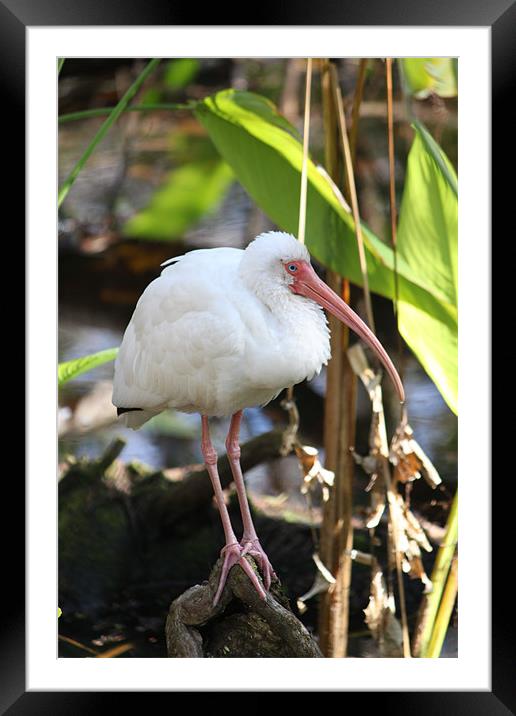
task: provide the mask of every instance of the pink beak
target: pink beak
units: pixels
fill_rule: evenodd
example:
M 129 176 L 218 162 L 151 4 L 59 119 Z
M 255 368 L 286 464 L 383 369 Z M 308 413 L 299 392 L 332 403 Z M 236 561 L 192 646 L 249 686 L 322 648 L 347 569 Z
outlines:
M 370 346 L 386 369 L 395 387 L 401 403 L 405 402 L 405 394 L 403 385 L 397 371 L 385 350 L 374 334 L 353 310 L 333 291 L 318 277 L 311 265 L 305 262 L 298 262 L 299 271 L 294 282 L 290 287 L 293 292 L 313 300 L 354 331 L 364 342 Z

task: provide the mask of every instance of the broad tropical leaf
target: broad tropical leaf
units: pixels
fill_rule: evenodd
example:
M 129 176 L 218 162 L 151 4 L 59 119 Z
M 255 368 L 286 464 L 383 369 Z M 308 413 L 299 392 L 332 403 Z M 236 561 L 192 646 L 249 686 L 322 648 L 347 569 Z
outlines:
M 405 339 L 434 381 L 452 409 L 456 410 L 457 271 L 457 209 L 456 178 L 453 168 L 431 136 L 419 125 L 409 161 L 409 174 L 401 213 L 398 260 L 401 329 Z M 223 157 L 233 169 L 238 179 L 261 208 L 283 229 L 292 233 L 297 232 L 302 146 L 295 133 L 287 127 L 271 102 L 252 93 L 226 90 L 205 99 L 196 109 L 196 113 Z M 352 216 L 329 178 L 309 161 L 306 245 L 317 260 L 360 286 L 362 282 Z M 370 289 L 389 298 L 394 298 L 393 254 L 391 250 L 363 226 Z
M 238 179 L 256 202 L 279 227 L 294 234 L 297 232 L 302 158 L 302 146 L 295 132 L 270 101 L 252 93 L 233 90 L 225 90 L 207 98 L 196 106 L 195 113 L 208 132 L 217 149 L 234 171 Z M 324 265 L 360 285 L 362 281 L 352 216 L 329 177 L 310 160 L 308 170 L 308 191 L 306 243 L 313 256 Z M 403 258 L 399 256 L 398 265 L 400 295 L 406 301 L 424 310 L 441 321 L 454 327 L 456 319 L 456 309 L 446 293 L 442 293 L 423 275 L 415 274 Z M 394 295 L 393 255 L 391 250 L 365 226 L 363 227 L 370 286 L 373 291 L 390 298 Z
M 418 123 L 415 127 L 416 133 L 409 155 L 406 178 L 400 212 L 398 234 L 398 248 L 400 256 L 409 264 L 415 276 L 423 276 L 434 285 L 450 304 L 457 308 L 457 288 L 458 214 L 457 179 L 452 165 L 428 132 Z M 424 308 L 407 302 L 402 298 L 399 303 L 399 321 L 402 334 L 438 388 L 451 409 L 456 413 L 458 397 L 457 366 L 457 323 L 443 322 L 428 313 Z

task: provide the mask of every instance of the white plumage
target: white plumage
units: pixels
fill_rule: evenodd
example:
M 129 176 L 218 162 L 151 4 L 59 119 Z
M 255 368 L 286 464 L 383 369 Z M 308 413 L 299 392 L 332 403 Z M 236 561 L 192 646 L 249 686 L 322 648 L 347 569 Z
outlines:
M 288 288 L 293 278 L 285 271 L 284 264 L 290 261 L 309 261 L 308 251 L 292 236 L 278 231 L 259 235 L 245 250 L 222 248 L 193 251 L 171 261 L 143 293 L 126 330 L 115 364 L 113 402 L 116 407 L 142 410 L 125 413 L 123 417 L 130 427 L 137 427 L 166 408 L 212 416 L 231 415 L 246 407 L 266 404 L 284 388 L 313 377 L 330 358 L 329 333 L 324 312 L 315 301 L 295 294 Z
M 401 381 L 390 359 L 376 337 L 344 301 L 320 280 L 310 265 L 308 251 L 292 236 L 278 231 L 259 235 L 245 250 L 223 248 L 194 251 L 167 262 L 161 276 L 149 285 L 140 299 L 125 333 L 115 364 L 113 400 L 128 425 L 135 428 L 166 408 L 202 413 L 201 447 L 207 471 L 212 482 L 225 536 L 221 574 L 213 604 L 218 603 L 231 568 L 238 563 L 247 574 L 262 599 L 276 574 L 258 539 L 247 500 L 240 462 L 239 434 L 243 408 L 267 403 L 283 389 L 315 375 L 330 358 L 329 332 L 322 306 L 350 327 L 371 346 L 388 371 L 403 402 L 404 393 Z M 238 542 L 229 517 L 217 468 L 217 455 L 209 435 L 209 416 L 232 415 L 225 447 L 237 492 L 243 525 L 242 540 Z M 246 556 L 253 557 L 259 565 L 263 578 L 263 585 L 247 561 Z

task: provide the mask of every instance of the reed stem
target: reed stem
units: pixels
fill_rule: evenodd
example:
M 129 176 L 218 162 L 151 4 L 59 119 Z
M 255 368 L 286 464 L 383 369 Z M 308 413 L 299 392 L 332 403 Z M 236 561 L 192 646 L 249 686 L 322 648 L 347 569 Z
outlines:
M 364 296 L 367 318 L 372 331 L 375 332 L 375 327 L 364 246 L 354 172 L 341 91 L 339 85 L 335 67 L 331 65 L 332 92 L 337 110 L 339 133 L 344 157 L 353 217 L 354 221 L 362 275 Z M 379 434 L 381 441 L 382 469 L 388 501 L 390 518 L 392 526 L 391 530 L 396 567 L 400 608 L 402 624 L 403 646 L 404 658 L 411 658 L 410 645 L 401 559 L 398 541 L 397 516 L 396 500 L 392 483 L 388 460 L 389 453 L 383 408 L 379 416 Z
M 198 103 L 195 100 L 187 103 L 152 103 L 141 105 L 134 105 L 125 107 L 124 112 L 138 112 L 166 110 L 194 110 Z M 59 116 L 58 121 L 59 124 L 64 124 L 70 122 L 108 115 L 117 107 L 106 107 L 102 108 L 96 108 L 64 114 Z
M 435 628 L 438 612 L 453 558 L 456 550 L 458 535 L 458 492 L 453 499 L 448 517 L 444 539 L 438 550 L 431 576 L 431 580 L 433 585 L 432 592 L 424 597 L 421 604 L 413 639 L 413 655 L 423 658 L 429 658 L 429 648 Z
M 109 130 L 126 108 L 128 104 L 138 91 L 148 77 L 154 70 L 160 62 L 160 58 L 156 58 L 149 61 L 149 62 L 129 88 L 118 103 L 111 111 L 109 115 L 93 138 L 59 191 L 58 196 L 58 207 L 60 207 L 78 176 L 93 152 L 97 146 L 103 139 Z
M 449 625 L 458 591 L 458 559 L 456 553 L 452 562 L 439 608 L 432 633 L 427 652 L 427 658 L 438 658 L 441 653 L 442 647 Z
M 349 330 L 330 316 L 332 360 L 328 363 L 325 408 L 325 435 L 326 467 L 335 473 L 334 483 L 328 500 L 325 504 L 321 533 L 320 554 L 324 564 L 334 576 L 335 581 L 321 599 L 319 614 L 319 632 L 321 648 L 327 657 L 339 658 L 347 655 L 353 536 L 352 517 L 354 465 L 349 447 L 355 443 L 356 380 L 347 356 Z M 339 150 L 336 110 L 331 86 L 330 65 L 328 59 L 322 62 L 322 90 L 326 169 L 337 185 L 341 182 L 342 162 Z M 333 272 L 327 272 L 327 283 L 349 303 L 349 282 Z
M 312 58 L 307 58 L 306 82 L 304 116 L 303 143 L 303 157 L 301 178 L 300 201 L 298 232 L 298 239 L 303 245 L 305 242 L 306 211 L 307 197 L 307 181 L 308 155 L 310 124 L 311 83 L 312 79 Z
M 330 64 L 332 91 L 337 112 L 339 132 L 344 159 L 349 190 L 349 195 L 355 227 L 363 285 L 367 319 L 371 330 L 375 332 L 374 318 L 372 307 L 364 245 L 358 203 L 353 166 L 347 130 L 342 98 L 335 66 Z
M 359 116 L 360 108 L 362 101 L 365 82 L 368 59 L 363 57 L 360 61 L 352 108 L 351 119 L 351 123 L 349 135 L 349 140 L 352 163 L 355 167 L 356 147 L 358 132 Z

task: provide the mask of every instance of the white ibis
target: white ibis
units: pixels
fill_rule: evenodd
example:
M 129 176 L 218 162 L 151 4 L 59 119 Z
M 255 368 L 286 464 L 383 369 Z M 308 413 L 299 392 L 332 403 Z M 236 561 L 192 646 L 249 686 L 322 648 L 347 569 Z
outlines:
M 261 546 L 252 521 L 240 465 L 239 428 L 244 408 L 268 403 L 284 389 L 317 375 L 330 358 L 329 328 L 322 307 L 347 325 L 371 347 L 385 367 L 396 388 L 400 401 L 404 402 L 404 390 L 397 371 L 379 341 L 366 325 L 317 275 L 311 266 L 308 250 L 290 234 L 270 232 L 258 236 L 246 249 L 220 248 L 193 251 L 164 263 L 161 275 L 148 286 L 139 300 L 125 333 L 115 364 L 113 402 L 129 427 L 136 428 L 166 408 L 202 415 L 202 453 L 213 487 L 225 534 L 224 559 L 214 605 L 218 602 L 231 566 L 240 563 L 262 599 L 276 576 L 268 558 Z M 217 455 L 210 439 L 208 419 L 212 416 L 230 416 L 231 420 L 226 447 L 243 519 L 243 536 L 239 543 L 231 524 L 217 470 Z M 246 553 L 255 558 L 263 576 L 263 585 L 247 561 Z

